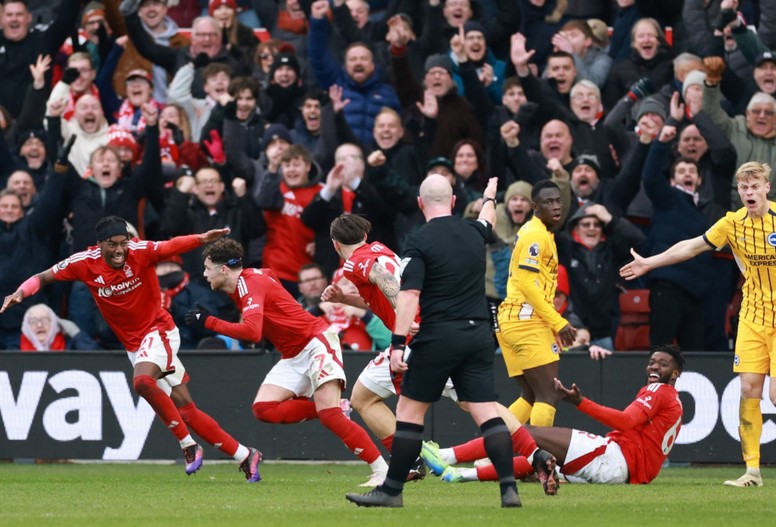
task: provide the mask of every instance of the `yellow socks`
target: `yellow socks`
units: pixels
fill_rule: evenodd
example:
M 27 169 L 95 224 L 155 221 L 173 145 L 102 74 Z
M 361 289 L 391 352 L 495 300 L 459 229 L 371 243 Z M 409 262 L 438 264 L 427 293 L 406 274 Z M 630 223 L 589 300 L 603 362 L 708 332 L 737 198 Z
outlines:
M 514 402 L 509 406 L 509 410 L 518 420 L 522 424 L 528 423 L 532 412 L 532 405 L 521 397 Z
M 753 468 L 759 468 L 760 462 L 760 442 L 763 424 L 763 420 L 760 405 L 760 399 L 748 398 L 743 398 L 740 400 L 739 421 L 739 432 L 743 458 L 748 469 Z
M 556 409 L 552 406 L 546 403 L 535 403 L 531 412 L 530 425 L 535 426 L 548 427 L 553 426 Z

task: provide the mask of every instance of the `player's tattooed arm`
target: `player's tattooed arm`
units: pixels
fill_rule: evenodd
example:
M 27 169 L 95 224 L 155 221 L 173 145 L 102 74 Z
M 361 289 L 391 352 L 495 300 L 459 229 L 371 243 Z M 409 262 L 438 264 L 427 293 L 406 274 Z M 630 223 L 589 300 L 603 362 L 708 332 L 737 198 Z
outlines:
M 369 274 L 369 280 L 380 289 L 394 308 L 396 305 L 396 298 L 400 290 L 400 286 L 395 276 L 384 267 L 378 263 L 374 263 Z

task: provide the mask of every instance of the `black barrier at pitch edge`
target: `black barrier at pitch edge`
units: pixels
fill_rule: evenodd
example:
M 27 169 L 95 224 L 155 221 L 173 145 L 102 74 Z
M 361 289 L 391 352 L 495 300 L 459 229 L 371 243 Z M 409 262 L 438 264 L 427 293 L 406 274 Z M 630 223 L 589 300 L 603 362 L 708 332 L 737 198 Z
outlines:
M 130 366 L 124 352 L 84 352 L 40 353 L 0 352 L 0 458 L 54 458 L 123 460 L 146 459 L 170 459 L 182 457 L 176 441 L 143 400 L 139 402 L 132 390 Z M 197 405 L 218 420 L 222 427 L 244 444 L 260 448 L 268 459 L 352 460 L 356 459 L 334 435 L 325 430 L 317 421 L 288 425 L 273 425 L 257 422 L 250 409 L 260 382 L 278 358 L 276 354 L 260 354 L 252 352 L 200 352 L 181 352 L 181 357 L 193 381 L 188 385 Z M 669 459 L 673 462 L 741 463 L 740 445 L 737 440 L 739 383 L 731 370 L 730 354 L 687 353 L 687 370 L 677 384 L 685 410 L 682 429 Z M 566 354 L 561 358 L 560 377 L 568 385 L 575 381 L 587 396 L 600 403 L 621 409 L 630 403 L 646 378 L 646 353 L 619 353 L 601 362 L 589 360 L 585 355 Z M 478 433 L 470 417 L 445 398 L 433 406 L 427 418 L 425 437 L 447 446 L 467 441 Z M 606 429 L 568 404 L 560 403 L 555 425 L 578 428 L 603 434 Z M 764 401 L 762 463 L 769 463 L 775 460 L 776 422 L 771 418 L 776 411 L 769 401 Z M 496 358 L 496 389 L 502 403 L 509 405 L 519 393 L 515 382 L 507 377 L 502 359 Z M 374 354 L 363 352 L 345 353 L 346 372 L 351 385 Z M 208 458 L 226 458 L 218 450 L 206 446 Z M 395 397 L 387 402 L 394 407 Z M 354 412 L 353 419 L 363 424 Z

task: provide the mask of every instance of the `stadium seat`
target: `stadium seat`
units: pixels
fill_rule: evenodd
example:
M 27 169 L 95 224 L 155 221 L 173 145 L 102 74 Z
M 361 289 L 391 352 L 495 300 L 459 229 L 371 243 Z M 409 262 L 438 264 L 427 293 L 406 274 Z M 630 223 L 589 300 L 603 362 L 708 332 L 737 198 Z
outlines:
M 615 338 L 615 349 L 619 351 L 644 351 L 650 349 L 649 326 L 649 290 L 644 289 L 627 290 L 620 294 L 619 302 L 620 306 L 620 319 Z

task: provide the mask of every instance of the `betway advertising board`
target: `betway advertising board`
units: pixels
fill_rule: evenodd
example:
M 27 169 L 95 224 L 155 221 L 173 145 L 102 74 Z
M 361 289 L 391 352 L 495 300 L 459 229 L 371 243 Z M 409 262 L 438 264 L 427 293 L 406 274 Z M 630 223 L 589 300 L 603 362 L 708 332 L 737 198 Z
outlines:
M 106 460 L 169 459 L 182 457 L 177 442 L 143 399 L 139 399 L 132 389 L 130 366 L 124 352 L 80 352 L 46 353 L 0 352 L 0 459 L 83 459 Z M 260 448 L 268 459 L 350 460 L 356 458 L 317 421 L 288 425 L 273 425 L 257 422 L 250 409 L 260 382 L 278 358 L 277 354 L 249 352 L 191 352 L 180 353 L 191 377 L 189 388 L 197 405 L 213 417 L 241 443 Z M 677 383 L 684 409 L 683 425 L 670 456 L 671 463 L 741 463 L 738 429 L 739 380 L 732 372 L 732 355 L 715 353 L 686 353 L 687 369 Z M 585 355 L 566 354 L 561 358 L 560 379 L 568 386 L 575 381 L 584 394 L 600 403 L 620 409 L 628 405 L 646 379 L 647 353 L 619 353 L 603 362 L 589 360 Z M 478 433 L 470 417 L 445 398 L 433 406 L 427 417 L 425 437 L 446 445 L 467 441 Z M 763 408 L 762 463 L 776 461 L 776 409 L 767 398 L 769 378 L 766 382 Z M 555 425 L 582 429 L 603 434 L 608 430 L 568 404 L 560 402 Z M 510 404 L 520 392 L 515 381 L 507 377 L 501 356 L 496 356 L 496 387 L 502 403 Z M 346 370 L 350 386 L 374 353 L 346 353 Z M 214 448 L 205 451 L 211 459 L 225 457 Z

